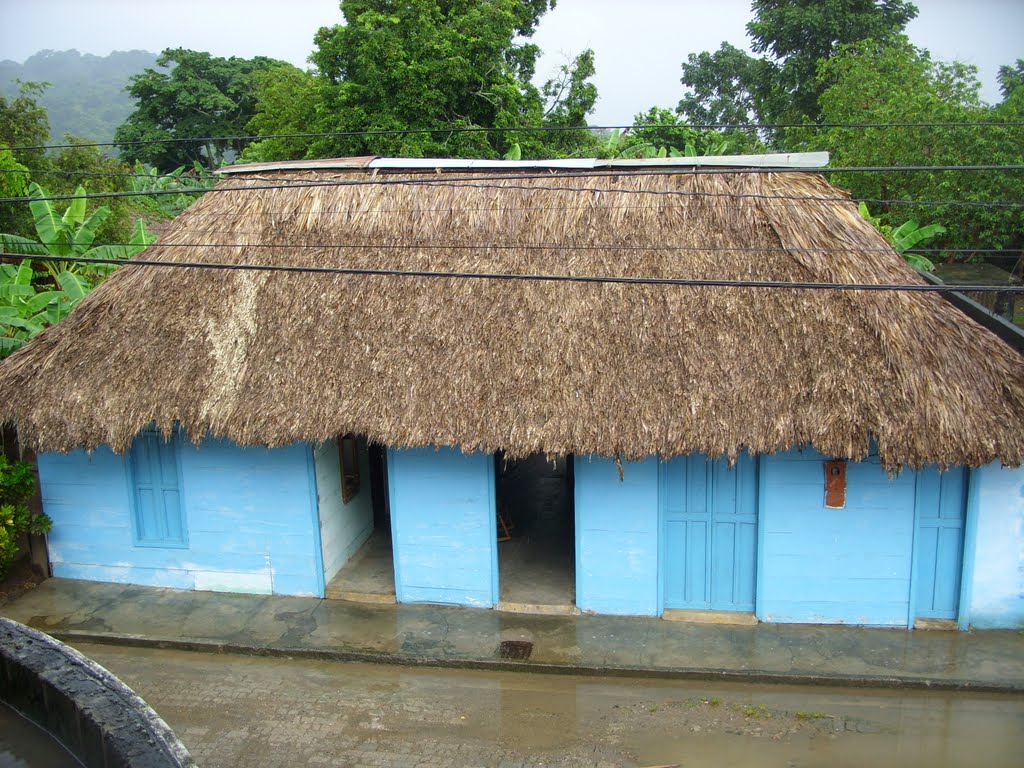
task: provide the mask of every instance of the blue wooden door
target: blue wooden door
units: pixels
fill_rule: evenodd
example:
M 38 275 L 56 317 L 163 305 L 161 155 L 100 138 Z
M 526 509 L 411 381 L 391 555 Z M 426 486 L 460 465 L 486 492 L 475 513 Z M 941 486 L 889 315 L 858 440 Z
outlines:
M 664 606 L 671 608 L 753 611 L 755 598 L 757 522 L 756 507 L 756 460 L 744 453 L 732 469 L 724 459 L 711 460 L 699 455 L 681 457 L 663 464 L 661 487 L 664 541 L 663 560 Z
M 914 542 L 915 582 L 915 616 L 921 618 L 955 619 L 958 615 L 966 500 L 966 469 L 960 468 L 940 473 L 932 466 L 919 472 L 917 477 L 915 515 L 917 522 Z
M 136 437 L 130 453 L 131 467 L 134 486 L 134 540 L 136 544 L 146 546 L 185 546 L 187 542 L 186 528 L 182 513 L 176 437 L 167 442 L 156 430 L 145 430 Z

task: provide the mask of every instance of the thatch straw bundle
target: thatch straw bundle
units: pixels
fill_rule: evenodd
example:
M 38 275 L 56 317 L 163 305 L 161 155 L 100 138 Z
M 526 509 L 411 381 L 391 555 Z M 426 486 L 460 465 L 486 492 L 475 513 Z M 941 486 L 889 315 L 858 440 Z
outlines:
M 0 419 L 16 422 L 23 442 L 41 451 L 108 445 L 121 452 L 150 421 L 169 431 L 177 421 L 195 441 L 213 433 L 244 445 L 318 441 L 351 431 L 392 446 L 459 445 L 465 450 L 597 454 L 635 458 L 653 454 L 769 452 L 810 443 L 825 453 L 856 459 L 866 456 L 873 437 L 884 467 L 1022 462 L 1024 458 L 1024 358 L 934 294 L 884 292 L 577 283 L 181 269 L 126 265 L 85 300 L 72 315 L 0 364 Z M 253 189 L 209 193 L 179 218 L 145 259 L 445 271 L 874 283 L 918 283 L 919 278 L 847 201 L 779 198 L 836 198 L 839 190 L 806 172 L 632 175 L 587 179 L 550 175 L 472 185 L 301 186 L 311 180 L 367 178 L 369 171 L 234 175 L 220 184 Z M 635 194 L 638 190 L 687 193 L 683 195 Z

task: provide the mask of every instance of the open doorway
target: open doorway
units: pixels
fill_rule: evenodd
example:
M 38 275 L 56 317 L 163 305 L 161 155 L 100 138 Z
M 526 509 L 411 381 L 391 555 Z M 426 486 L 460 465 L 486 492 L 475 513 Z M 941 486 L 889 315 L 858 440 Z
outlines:
M 366 439 L 346 436 L 319 447 L 316 457 L 321 533 L 327 598 L 376 603 L 395 603 L 394 565 L 386 475 L 386 448 L 368 444 Z
M 499 544 L 498 555 L 500 598 L 498 608 L 502 610 L 541 613 L 575 613 L 575 547 L 573 466 L 572 457 L 549 458 L 539 453 L 520 460 L 507 460 L 500 451 L 495 457 L 495 485 Z

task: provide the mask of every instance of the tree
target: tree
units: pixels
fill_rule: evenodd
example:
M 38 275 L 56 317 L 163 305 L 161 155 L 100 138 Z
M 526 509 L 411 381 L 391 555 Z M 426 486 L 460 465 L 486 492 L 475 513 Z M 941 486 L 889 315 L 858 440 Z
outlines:
M 306 134 L 317 120 L 318 95 L 316 80 L 313 74 L 289 65 L 285 67 L 276 67 L 256 74 L 254 80 L 256 87 L 256 111 L 245 130 L 251 134 L 268 137 L 259 139 L 246 147 L 242 154 L 242 159 L 247 162 L 302 159 L 306 157 L 315 139 L 309 136 L 293 136 L 275 139 L 273 135 Z
M 516 127 L 546 124 L 559 127 L 586 118 L 596 99 L 596 89 L 588 81 L 594 70 L 593 52 L 585 51 L 540 90 L 532 84 L 539 47 L 527 42 L 543 14 L 556 3 L 552 0 L 408 0 L 399 7 L 390 0 L 342 0 L 340 5 L 346 24 L 319 29 L 311 59 L 316 66 L 317 114 L 314 130 L 324 132 L 409 131 L 414 132 L 323 137 L 314 141 L 307 152 L 311 156 L 376 154 L 400 156 L 501 157 L 517 143 L 524 157 L 572 153 L 574 144 L 567 135 L 546 136 L 535 132 L 511 133 L 416 131 L 414 129 Z M 574 138 L 581 142 L 590 141 L 582 132 Z
M 1014 92 L 1024 84 L 1024 59 L 1017 59 L 1013 66 L 1008 65 L 1004 65 L 999 68 L 997 77 L 1004 102 L 1009 99 Z
M 682 66 L 683 74 L 681 81 L 691 91 L 680 101 L 679 110 L 693 123 L 784 123 L 817 122 L 821 116 L 817 101 L 822 89 L 815 78 L 818 61 L 832 58 L 842 45 L 868 38 L 884 43 L 898 35 L 917 14 L 917 7 L 905 0 L 753 0 L 754 19 L 746 25 L 752 49 L 760 58 L 754 57 L 725 42 L 716 53 L 691 54 Z
M 22 82 L 17 96 L 11 99 L 0 95 L 0 147 L 18 147 L 39 146 L 47 144 L 50 130 L 47 110 L 37 101 L 47 87 L 47 83 L 33 82 Z M 15 159 L 29 168 L 38 168 L 44 161 L 45 149 L 19 149 L 14 151 Z
M 212 169 L 220 166 L 228 155 L 240 153 L 248 142 L 244 137 L 247 124 L 255 114 L 257 84 L 255 78 L 259 72 L 292 66 L 284 62 L 264 57 L 250 59 L 213 57 L 208 53 L 179 48 L 164 50 L 156 63 L 167 72 L 148 69 L 133 77 L 127 89 L 137 103 L 135 110 L 116 131 L 115 138 L 124 159 L 130 162 L 141 160 L 165 172 L 198 161 Z
M 833 58 L 821 62 L 817 84 L 821 92 L 819 103 L 823 120 L 829 124 L 890 123 L 924 123 L 916 127 L 830 128 L 805 139 L 805 149 L 829 149 L 837 166 L 1024 165 L 1024 130 L 1015 126 L 954 126 L 934 124 L 1021 121 L 1024 117 L 1024 88 L 1013 86 L 1003 103 L 994 107 L 982 103 L 975 67 L 932 60 L 927 51 L 916 48 L 903 36 L 885 45 L 871 40 L 843 47 Z M 896 227 L 907 219 L 928 223 L 941 221 L 947 231 L 937 244 L 953 248 L 1020 248 L 1024 243 L 1024 211 L 987 205 L 1024 200 L 1024 180 L 1019 172 L 933 171 L 837 174 L 829 179 L 849 189 L 856 199 L 929 201 L 940 205 L 909 205 L 893 203 L 871 203 L 883 224 Z
M 653 107 L 646 112 L 635 114 L 633 125 L 624 132 L 614 131 L 606 137 L 597 154 L 602 157 L 617 158 L 645 157 L 649 158 L 673 156 L 719 155 L 734 151 L 730 143 L 717 131 L 695 130 L 680 116 L 665 108 Z

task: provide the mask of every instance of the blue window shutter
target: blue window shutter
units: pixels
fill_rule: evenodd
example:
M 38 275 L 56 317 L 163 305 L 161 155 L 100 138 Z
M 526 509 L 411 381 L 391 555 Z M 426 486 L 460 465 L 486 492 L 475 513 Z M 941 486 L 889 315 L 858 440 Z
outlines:
M 180 475 L 178 465 L 178 440 L 174 437 L 169 441 L 165 440 L 156 429 L 147 429 L 138 435 L 133 443 L 130 456 L 134 503 L 133 518 L 135 544 L 145 546 L 187 547 L 187 533 L 181 501 Z

